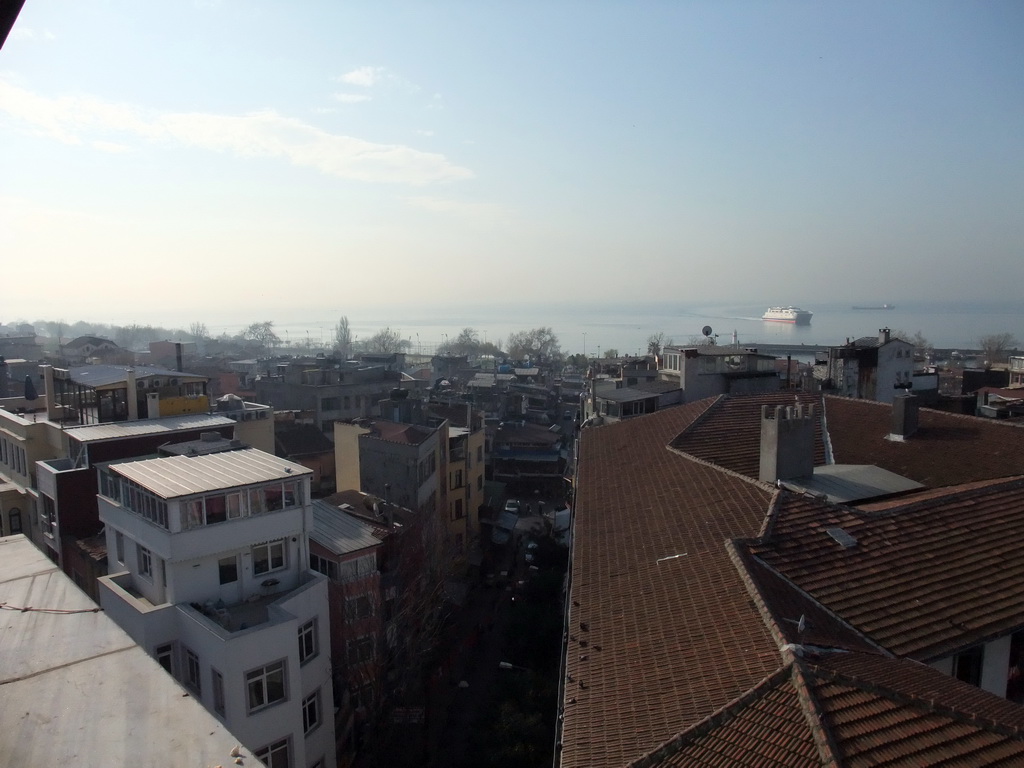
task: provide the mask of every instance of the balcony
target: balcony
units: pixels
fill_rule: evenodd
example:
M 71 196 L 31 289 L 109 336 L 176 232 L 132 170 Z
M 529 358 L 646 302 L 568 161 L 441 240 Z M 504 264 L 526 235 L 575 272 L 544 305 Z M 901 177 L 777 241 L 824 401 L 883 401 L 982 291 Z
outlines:
M 288 604 L 293 598 L 322 581 L 326 583 L 326 576 L 306 572 L 300 575 L 298 586 L 285 592 L 273 591 L 279 586 L 276 579 L 268 579 L 261 584 L 265 594 L 257 594 L 235 604 L 226 604 L 220 601 L 193 602 L 176 606 L 183 615 L 207 628 L 222 640 L 229 640 L 238 633 L 291 620 L 295 617 Z

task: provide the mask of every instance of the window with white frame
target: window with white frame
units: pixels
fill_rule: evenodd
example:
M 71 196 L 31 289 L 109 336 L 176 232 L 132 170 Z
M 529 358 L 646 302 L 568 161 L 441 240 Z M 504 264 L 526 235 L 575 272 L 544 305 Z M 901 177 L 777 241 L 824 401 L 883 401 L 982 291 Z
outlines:
M 315 657 L 318 653 L 317 619 L 314 618 L 299 627 L 298 631 L 299 651 L 299 659 L 301 664 L 305 664 L 309 660 Z
M 255 751 L 253 756 L 262 761 L 266 768 L 291 768 L 289 739 L 285 738 L 270 744 Z
M 338 580 L 338 565 L 333 561 L 312 553 L 310 555 L 310 568 L 334 580 Z
M 155 657 L 158 662 L 168 673 L 173 675 L 173 663 L 174 647 L 173 643 L 170 643 L 155 647 Z
M 125 561 L 124 536 L 120 531 L 115 531 L 115 552 L 117 561 L 123 564 Z
M 150 550 L 140 545 L 137 545 L 137 550 L 138 570 L 140 575 L 146 577 L 151 580 L 153 576 L 152 561 L 152 555 Z
M 198 694 L 201 692 L 201 669 L 199 659 L 196 653 L 189 649 L 185 649 L 186 665 L 186 684 Z
M 321 712 L 320 689 L 317 689 L 314 693 L 304 699 L 302 703 L 302 710 L 304 734 L 307 734 L 318 726 L 321 722 Z
M 226 710 L 226 705 L 225 698 L 223 677 L 221 673 L 215 669 L 211 668 L 213 703 L 214 711 L 224 717 Z
M 287 699 L 286 686 L 285 661 L 281 660 L 247 672 L 246 677 L 248 708 L 250 714 Z
M 254 575 L 260 575 L 286 568 L 285 545 L 285 540 L 278 540 L 254 546 L 252 547 L 253 569 Z

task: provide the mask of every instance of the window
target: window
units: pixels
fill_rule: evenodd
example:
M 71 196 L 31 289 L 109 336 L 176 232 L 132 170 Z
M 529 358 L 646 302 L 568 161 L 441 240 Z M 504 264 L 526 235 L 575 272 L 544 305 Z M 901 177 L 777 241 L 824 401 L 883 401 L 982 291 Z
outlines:
M 338 566 L 335 562 L 311 553 L 310 556 L 310 568 L 315 571 L 327 576 L 333 580 L 337 580 L 338 576 Z
M 56 535 L 57 528 L 56 509 L 54 501 L 48 496 L 42 494 L 42 509 L 40 513 L 40 524 L 43 533 L 52 537 Z
M 246 680 L 248 700 L 248 709 L 250 714 L 277 703 L 286 700 L 285 671 L 285 661 L 281 660 L 246 673 Z
M 219 583 L 222 585 L 237 582 L 238 578 L 238 566 L 237 555 L 219 559 L 218 563 L 219 567 Z
M 198 656 L 192 651 L 186 648 L 185 652 L 186 660 L 186 684 L 198 694 L 201 694 L 201 670 Z
M 267 768 L 290 768 L 290 752 L 288 738 L 270 744 L 254 752 L 255 757 L 263 762 Z
M 357 639 L 348 641 L 348 664 L 353 665 L 358 664 L 372 660 L 374 653 L 374 644 L 371 636 L 364 636 Z
M 477 446 L 476 455 L 476 459 L 478 464 L 483 462 L 483 446 Z
M 299 657 L 300 663 L 304 664 L 309 660 L 315 657 L 318 653 L 317 623 L 315 618 L 299 627 L 298 631 L 299 651 Z
M 477 476 L 477 491 L 481 491 L 483 487 L 483 476 L 482 474 Z
M 119 563 L 124 564 L 125 560 L 124 537 L 120 531 L 115 531 L 115 548 L 116 558 Z
M 303 725 L 304 733 L 307 734 L 319 725 L 321 721 L 320 710 L 320 691 L 318 688 L 315 692 L 302 701 L 302 705 Z
M 346 611 L 346 619 L 350 622 L 363 619 L 368 618 L 372 615 L 372 604 L 370 599 L 366 594 L 352 598 L 348 598 L 345 605 Z
M 213 700 L 214 711 L 224 717 L 226 710 L 223 677 L 219 671 L 211 668 Z
M 455 470 L 451 487 L 453 489 L 461 488 L 463 485 L 463 472 L 460 468 L 459 470 Z
M 463 503 L 462 499 L 455 499 L 454 505 L 453 520 L 461 520 L 463 517 Z
M 285 555 L 285 540 L 279 540 L 252 547 L 253 567 L 254 575 L 260 575 L 285 568 L 286 564 Z
M 158 662 L 168 673 L 173 675 L 173 644 L 164 644 L 166 645 L 157 646 L 155 650 L 155 655 Z
M 957 654 L 953 661 L 953 673 L 956 678 L 975 686 L 980 686 L 984 659 L 984 645 L 979 645 Z
M 147 548 L 137 545 L 137 552 L 138 568 L 139 574 L 152 580 L 153 573 L 152 568 L 152 554 Z

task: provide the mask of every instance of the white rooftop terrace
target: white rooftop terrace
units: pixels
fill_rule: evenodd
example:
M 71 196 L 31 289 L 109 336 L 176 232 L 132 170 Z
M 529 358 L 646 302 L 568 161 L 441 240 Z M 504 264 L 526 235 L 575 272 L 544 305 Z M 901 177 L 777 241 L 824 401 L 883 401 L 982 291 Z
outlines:
M 0 662 L 0 754 L 3 764 L 23 768 L 51 768 L 58 765 L 91 766 L 131 765 L 135 768 L 165 768 L 169 765 L 233 765 L 231 751 L 240 741 L 196 701 L 23 535 L 0 538 L 0 602 L 8 609 L 0 611 L 0 637 L 4 638 Z M 262 765 L 243 748 L 246 766 Z

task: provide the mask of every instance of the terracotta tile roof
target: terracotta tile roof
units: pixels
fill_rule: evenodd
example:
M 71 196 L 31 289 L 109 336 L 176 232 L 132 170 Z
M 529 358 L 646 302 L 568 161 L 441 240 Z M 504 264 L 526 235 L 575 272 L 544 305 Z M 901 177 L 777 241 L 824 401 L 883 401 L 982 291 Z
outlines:
M 728 766 L 734 768 L 753 766 L 800 768 L 835 766 L 855 768 L 874 766 L 1018 766 L 1024 758 L 1024 708 L 921 664 L 877 654 L 841 652 L 798 656 L 758 686 L 630 765 L 631 768 Z
M 1024 533 L 1024 478 L 978 483 L 1020 467 L 1024 434 L 1002 424 L 922 410 L 920 432 L 903 443 L 888 442 L 890 406 L 826 397 L 823 417 L 837 462 L 874 464 L 936 487 L 963 477 L 970 485 L 926 491 L 856 509 L 757 483 L 760 406 L 793 403 L 791 393 L 704 400 L 607 426 L 583 429 L 580 440 L 567 640 L 561 766 L 800 766 L 935 765 L 939 755 L 955 766 L 1024 764 L 1024 709 L 915 661 L 893 658 L 882 649 L 919 660 L 937 660 L 965 647 L 1006 635 L 1024 622 L 1024 561 L 1016 551 Z M 847 549 L 828 530 L 841 528 L 856 543 Z M 819 437 L 817 462 L 822 464 L 829 444 Z M 846 650 L 815 656 L 812 645 Z
M 1010 632 L 1024 625 L 1024 560 L 1019 555 L 1019 543 L 1024 537 L 1024 479 L 1017 478 L 999 484 L 950 490 L 946 495 L 874 512 L 833 505 L 801 495 L 781 493 L 763 543 L 751 543 L 749 551 L 871 639 L 897 655 L 928 661 L 944 658 L 957 651 Z M 853 547 L 843 547 L 826 530 L 840 528 L 857 541 Z
M 766 768 L 818 768 L 822 764 L 795 687 L 790 683 L 791 669 L 783 668 L 739 699 L 646 756 L 630 764 L 629 768 L 653 768 L 657 766 L 762 766 Z
M 692 460 L 667 449 L 667 443 L 705 411 L 711 400 L 672 408 L 613 425 L 585 429 L 582 433 L 576 505 L 569 628 L 564 705 L 562 766 L 620 766 L 634 760 L 758 684 L 781 665 L 776 643 L 750 600 L 723 544 L 729 538 L 754 535 L 760 526 L 771 495 L 767 487 Z
M 761 419 L 761 406 L 793 405 L 797 403 L 813 403 L 817 417 L 815 427 L 815 466 L 826 464 L 826 455 L 821 426 L 822 399 L 820 395 L 784 393 L 772 393 L 744 396 L 719 397 L 702 418 L 680 434 L 672 443 L 673 448 L 755 479 L 759 476 Z
M 919 410 L 919 430 L 904 442 L 885 440 L 891 429 L 891 406 L 870 401 L 835 397 L 825 397 L 825 417 L 836 463 L 874 464 L 931 487 L 957 485 L 980 480 L 1024 474 L 1024 427 L 993 420 L 923 409 Z
M 797 663 L 806 689 L 836 757 L 834 764 L 856 768 L 871 766 L 1004 766 L 1024 764 L 1024 708 L 921 664 L 879 655 L 839 653 Z

